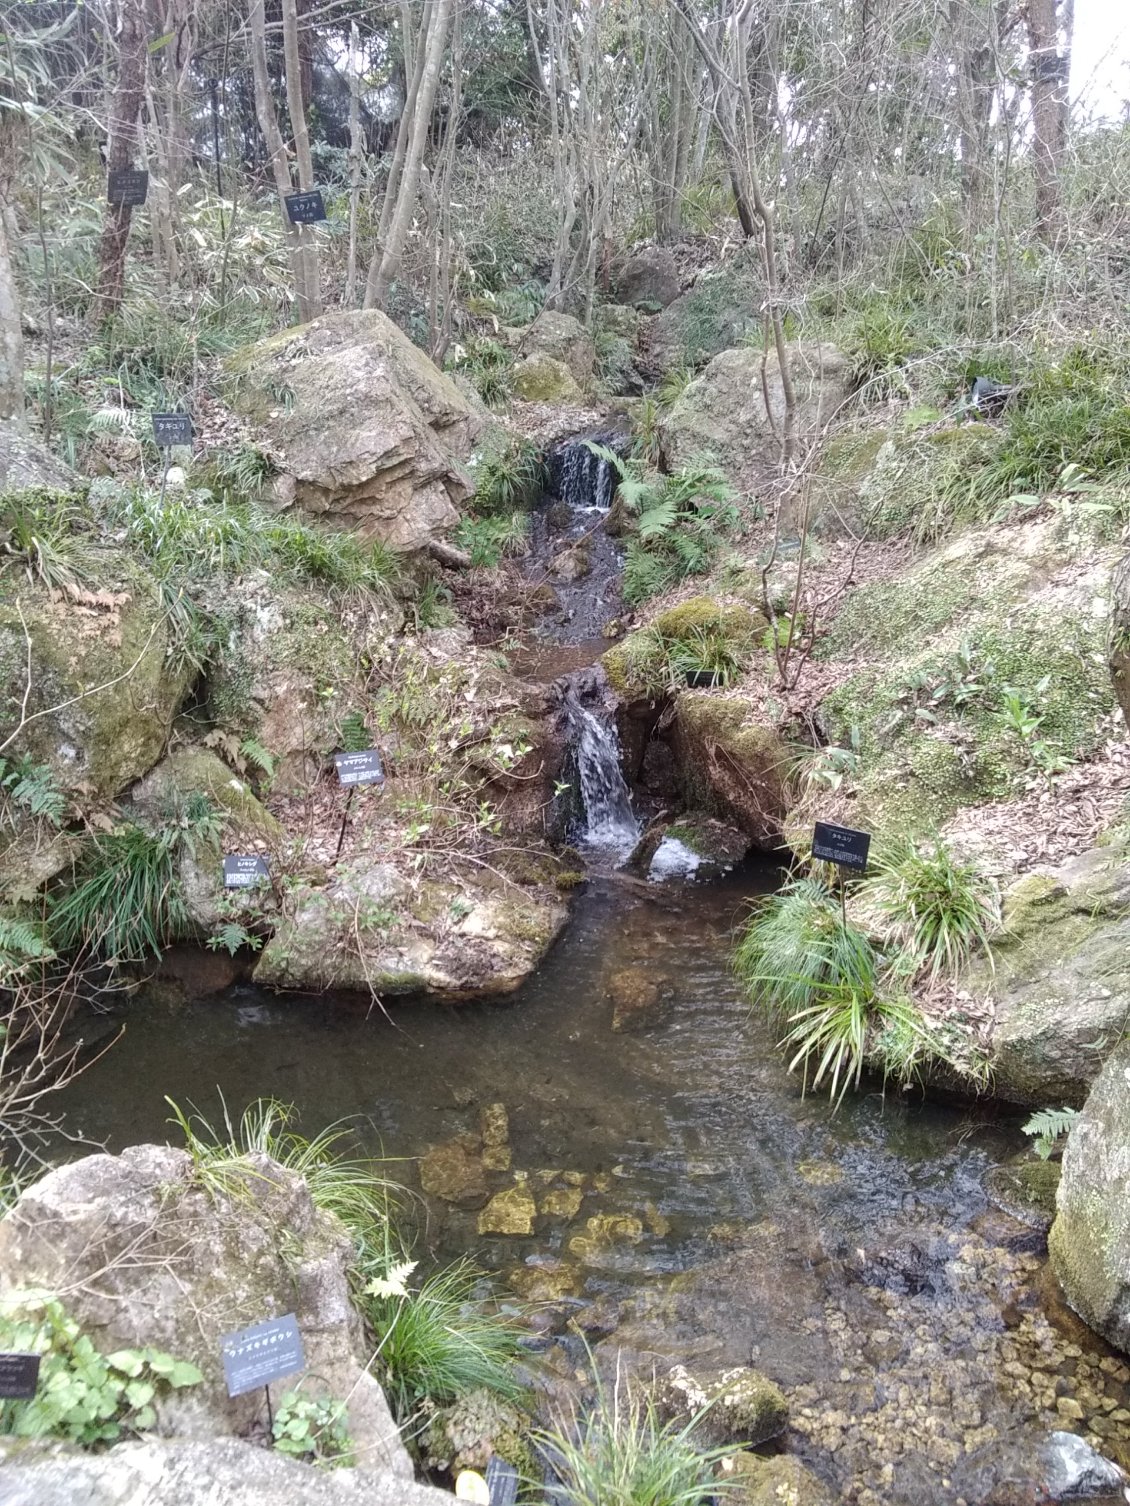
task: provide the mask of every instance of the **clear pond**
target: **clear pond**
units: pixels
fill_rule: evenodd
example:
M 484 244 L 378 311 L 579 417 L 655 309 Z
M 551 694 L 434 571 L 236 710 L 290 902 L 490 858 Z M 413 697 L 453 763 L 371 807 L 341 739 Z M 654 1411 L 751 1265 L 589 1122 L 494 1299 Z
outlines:
M 112 1146 L 171 1137 L 165 1093 L 219 1121 L 221 1093 L 233 1117 L 262 1094 L 296 1104 L 307 1132 L 349 1117 L 368 1147 L 394 1159 L 391 1177 L 418 1189 L 421 1156 L 443 1145 L 479 1180 L 466 1202 L 518 1186 L 540 1207 L 532 1236 L 490 1233 L 491 1214 L 428 1196 L 420 1242 L 439 1258 L 470 1251 L 507 1285 L 558 1301 L 551 1314 L 570 1315 L 646 1363 L 755 1364 L 792 1390 L 794 1447 L 850 1501 L 956 1502 L 976 1472 L 1008 1470 L 1002 1449 L 1027 1450 L 1052 1427 L 1102 1424 L 1113 1447 L 1127 1432 L 1127 1370 L 1065 1315 L 1049 1323 L 1034 1240 L 989 1208 L 981 1178 L 1023 1146 L 1018 1117 L 860 1093 L 837 1114 L 786 1071 L 770 1030 L 750 1012 L 728 968 L 729 937 L 750 896 L 777 881 L 768 869 L 707 886 L 649 886 L 614 875 L 595 879 L 577 902 L 568 932 L 534 979 L 514 997 L 455 1008 L 428 1003 L 368 1011 L 355 1000 L 274 997 L 247 987 L 199 1000 L 137 999 L 123 1007 L 129 1043 L 108 1053 L 70 1092 L 71 1127 Z M 481 1111 L 495 1102 L 506 1106 L 510 1139 L 486 1160 L 510 1169 L 482 1169 Z M 568 1354 L 546 1333 L 547 1364 L 568 1369 Z

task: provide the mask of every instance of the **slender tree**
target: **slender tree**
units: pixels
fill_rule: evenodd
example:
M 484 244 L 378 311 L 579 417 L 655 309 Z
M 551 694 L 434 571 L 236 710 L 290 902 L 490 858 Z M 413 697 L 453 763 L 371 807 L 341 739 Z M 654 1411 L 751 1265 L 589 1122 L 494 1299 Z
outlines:
M 110 102 L 108 125 L 107 167 L 109 172 L 136 166 L 139 161 L 142 143 L 140 120 L 145 93 L 148 54 L 144 0 L 118 0 L 115 37 L 117 60 L 117 78 Z M 98 275 L 96 297 L 92 306 L 94 315 L 100 321 L 113 316 L 120 308 L 124 295 L 126 250 L 132 218 L 132 206 L 127 203 L 108 203 L 98 255 Z

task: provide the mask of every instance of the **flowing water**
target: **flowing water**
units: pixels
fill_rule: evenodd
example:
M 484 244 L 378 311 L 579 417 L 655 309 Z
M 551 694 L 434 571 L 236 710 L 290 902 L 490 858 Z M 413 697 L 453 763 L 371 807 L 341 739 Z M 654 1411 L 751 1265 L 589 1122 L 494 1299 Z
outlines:
M 125 1006 L 129 1044 L 111 1052 L 69 1091 L 71 1126 L 114 1147 L 168 1135 L 166 1093 L 216 1119 L 265 1094 L 296 1103 L 308 1132 L 348 1115 L 367 1146 L 394 1159 L 389 1175 L 417 1187 L 426 1153 L 453 1148 L 479 1179 L 460 1205 L 431 1195 L 421 1203 L 420 1247 L 442 1259 L 470 1251 L 512 1289 L 553 1300 L 541 1313 L 543 1360 L 552 1373 L 570 1373 L 577 1359 L 555 1334 L 568 1316 L 644 1363 L 755 1364 L 790 1388 L 794 1422 L 787 1442 L 848 1501 L 927 1504 L 982 1499 L 969 1481 L 1008 1472 L 1007 1447 L 1027 1457 L 1049 1428 L 1099 1420 L 1113 1449 L 1126 1432 L 1128 1371 L 1083 1330 L 1048 1321 L 1037 1242 L 990 1210 L 981 1178 L 1022 1145 L 1017 1118 L 861 1092 L 837 1114 L 786 1071 L 770 1029 L 749 1011 L 728 969 L 729 935 L 749 896 L 777 882 L 771 870 L 704 886 L 652 886 L 611 875 L 591 882 L 561 943 L 518 995 L 454 1009 L 427 1002 L 368 1012 L 351 1000 L 274 997 L 246 987 L 203 999 L 140 998 Z M 532 1235 L 497 1234 L 486 1198 L 511 1189 L 539 1204 Z M 477 1157 L 483 1108 L 505 1104 L 510 1136 L 484 1173 Z
M 585 822 L 577 834 L 577 841 L 586 853 L 618 863 L 627 859 L 640 839 L 640 823 L 632 807 L 631 795 L 622 772 L 619 739 L 611 712 L 602 717 L 583 703 L 576 681 L 568 681 L 563 700 L 563 710 L 574 751 Z

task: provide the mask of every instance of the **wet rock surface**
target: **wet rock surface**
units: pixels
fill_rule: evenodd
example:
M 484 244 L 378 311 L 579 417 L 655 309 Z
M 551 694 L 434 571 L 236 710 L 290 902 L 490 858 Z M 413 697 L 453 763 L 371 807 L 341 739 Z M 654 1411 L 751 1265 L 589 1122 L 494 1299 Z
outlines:
M 1130 1350 L 1130 1081 L 1130 1045 L 1123 1043 L 1109 1057 L 1068 1137 L 1057 1199 L 1057 1214 L 1049 1239 L 1052 1261 L 1069 1303 L 1086 1321 L 1122 1350 Z

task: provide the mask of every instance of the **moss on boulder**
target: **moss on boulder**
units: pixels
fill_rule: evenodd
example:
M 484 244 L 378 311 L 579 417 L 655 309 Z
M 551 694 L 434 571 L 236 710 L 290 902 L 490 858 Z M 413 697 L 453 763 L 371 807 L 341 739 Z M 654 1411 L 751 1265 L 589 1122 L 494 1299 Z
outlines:
M 10 749 L 49 766 L 63 788 L 85 787 L 99 798 L 112 798 L 152 766 L 165 748 L 176 711 L 192 679 L 192 669 L 172 655 L 167 623 L 155 582 L 130 560 L 110 555 L 103 566 L 116 588 L 94 593 L 86 604 L 61 596 L 54 600 L 40 587 L 15 588 L 6 580 L 0 602 L 0 730 L 10 731 L 19 723 L 28 679 L 29 651 L 31 684 L 25 708 L 29 721 Z
M 709 1374 L 693 1373 L 680 1364 L 672 1369 L 657 1388 L 657 1403 L 663 1414 L 673 1422 L 687 1424 L 697 1417 L 693 1432 L 696 1441 L 705 1447 L 734 1444 L 753 1447 L 779 1435 L 788 1425 L 788 1404 L 779 1386 L 752 1368 L 737 1368 Z
M 1003 935 L 994 943 L 991 964 L 977 965 L 965 980 L 971 991 L 994 999 L 995 1017 L 991 1054 L 995 1094 L 1033 1107 L 1081 1103 L 1102 1065 L 1106 1051 L 1122 1036 L 1130 1019 L 1130 973 L 1125 964 L 1130 951 L 1130 856 L 1119 846 L 1096 848 L 1050 871 L 1025 876 L 1005 894 Z
M 1123 1042 L 1109 1057 L 1067 1139 L 1057 1200 L 1057 1215 L 1048 1240 L 1052 1264 L 1070 1304 L 1088 1324 L 1124 1352 L 1130 1352 L 1130 1198 L 1126 1195 L 1130 1179 L 1130 1043 Z
M 582 390 L 569 367 L 565 362 L 547 354 L 533 352 L 515 365 L 512 380 L 515 395 L 526 401 L 571 404 L 580 404 L 583 398 Z
M 774 729 L 747 720 L 748 707 L 742 700 L 721 697 L 708 692 L 687 692 L 679 697 L 673 733 L 673 744 L 684 795 L 689 806 L 715 814 L 747 835 L 758 846 L 772 848 L 779 844 L 787 804 L 786 795 L 787 753 Z

